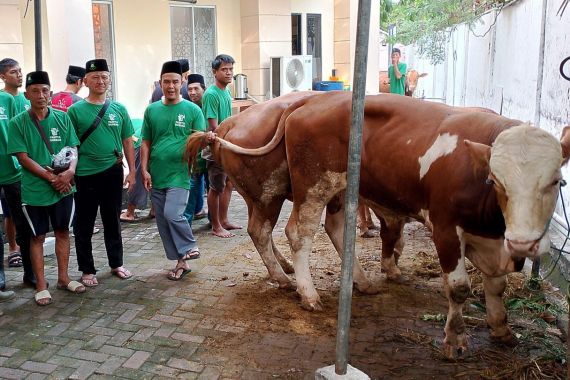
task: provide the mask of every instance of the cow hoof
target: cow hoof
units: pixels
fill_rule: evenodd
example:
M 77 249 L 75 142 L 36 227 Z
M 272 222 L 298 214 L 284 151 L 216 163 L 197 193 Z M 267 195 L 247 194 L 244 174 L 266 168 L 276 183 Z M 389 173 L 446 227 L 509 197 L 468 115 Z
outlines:
M 295 284 L 291 281 L 287 281 L 289 282 L 278 282 L 279 286 L 279 289 L 290 290 L 296 290 L 296 284 Z
M 307 300 L 303 300 L 301 303 L 301 307 L 306 310 L 311 311 L 321 311 L 323 310 L 323 306 L 319 298 L 315 301 L 311 302 Z
M 367 295 L 372 295 L 377 294 L 380 292 L 380 288 L 370 283 L 369 283 L 364 286 L 359 286 L 359 285 L 355 283 L 355 288 L 361 293 Z
M 391 282 L 393 282 L 397 284 L 406 284 L 410 283 L 410 278 L 406 276 L 399 274 L 401 275 L 391 276 L 387 276 L 387 280 Z
M 495 336 L 491 333 L 491 340 L 492 342 L 508 346 L 509 347 L 513 347 L 517 346 L 519 342 L 515 335 L 511 333 L 508 334 L 503 336 Z
M 445 343 L 444 346 L 444 350 L 445 356 L 449 359 L 457 359 L 461 358 L 465 356 L 468 350 L 466 346 L 455 346 Z

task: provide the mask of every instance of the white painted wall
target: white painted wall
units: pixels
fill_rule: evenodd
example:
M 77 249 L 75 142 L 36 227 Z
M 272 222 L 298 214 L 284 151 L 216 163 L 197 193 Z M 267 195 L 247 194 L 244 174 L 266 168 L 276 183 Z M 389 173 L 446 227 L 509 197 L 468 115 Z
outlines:
M 0 14 L 2 18 L 2 25 L 0 28 L 0 59 L 7 57 L 13 58 L 19 62 L 23 63 L 24 59 L 24 51 L 22 31 L 21 25 L 20 8 L 19 0 L 0 0 Z M 0 88 L 4 85 L 0 83 Z

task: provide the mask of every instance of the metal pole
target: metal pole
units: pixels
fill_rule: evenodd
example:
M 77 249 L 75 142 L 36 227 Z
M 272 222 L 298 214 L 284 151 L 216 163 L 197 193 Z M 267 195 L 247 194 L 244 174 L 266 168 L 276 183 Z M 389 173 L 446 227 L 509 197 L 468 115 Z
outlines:
M 42 29 L 41 16 L 42 18 L 41 11 L 41 0 L 34 0 L 34 16 L 35 38 L 35 55 L 36 71 L 41 71 L 43 66 L 42 55 Z
M 352 112 L 348 154 L 347 185 L 345 200 L 345 218 L 340 298 L 339 302 L 335 372 L 339 375 L 347 374 L 349 335 L 353 279 L 352 273 L 356 231 L 356 219 L 359 190 L 363 119 L 364 119 L 364 101 L 366 81 L 368 47 L 371 4 L 371 0 L 359 0 L 354 73 L 353 78 Z

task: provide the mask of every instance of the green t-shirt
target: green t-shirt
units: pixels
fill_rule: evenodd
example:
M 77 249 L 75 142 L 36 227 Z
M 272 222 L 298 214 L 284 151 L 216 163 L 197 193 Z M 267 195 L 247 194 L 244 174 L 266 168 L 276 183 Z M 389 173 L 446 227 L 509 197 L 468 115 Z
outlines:
M 0 184 L 3 185 L 12 184 L 20 180 L 21 176 L 21 170 L 16 158 L 7 153 L 8 143 L 8 128 L 9 122 L 16 114 L 15 99 L 8 93 L 4 92 L 0 92 Z
M 79 149 L 79 159 L 76 172 L 76 175 L 81 176 L 93 175 L 105 171 L 117 162 L 117 156 L 114 152 L 121 153 L 123 149 L 122 143 L 124 139 L 130 138 L 134 133 L 133 125 L 126 109 L 122 104 L 115 102 L 111 102 L 104 116 L 98 126 L 85 141 L 81 145 Z M 75 128 L 75 132 L 79 138 L 89 129 L 103 105 L 90 103 L 86 100 L 82 100 L 72 105 L 68 110 L 68 114 Z
M 217 119 L 218 124 L 227 118 L 231 116 L 232 106 L 232 99 L 228 89 L 223 90 L 215 85 L 211 85 L 204 93 L 202 100 L 202 110 L 207 124 L 207 119 Z
M 43 167 L 52 165 L 52 157 L 28 112 L 23 112 L 11 119 L 9 124 L 8 145 L 8 154 L 14 154 L 24 152 L 34 161 Z M 79 143 L 72 124 L 66 113 L 49 108 L 49 113 L 47 117 L 39 122 L 50 142 L 55 153 L 59 152 L 64 146 L 76 147 Z M 22 203 L 35 206 L 50 206 L 76 190 L 74 188 L 70 193 L 62 194 L 53 189 L 50 183 L 22 168 Z
M 396 94 L 405 95 L 405 77 L 407 70 L 407 65 L 403 62 L 398 63 L 398 68 L 402 76 L 399 80 L 396 78 L 393 65 L 389 67 L 388 71 L 390 83 L 390 92 Z
M 137 140 L 133 139 L 133 144 L 135 149 L 140 147 L 142 143 L 141 132 L 142 134 L 142 126 L 143 120 L 141 119 L 131 119 L 132 121 L 133 126 L 134 130 L 133 138 Z
M 142 139 L 150 142 L 150 156 L 149 169 L 152 179 L 153 188 L 160 189 L 175 187 L 189 189 L 189 176 L 187 163 L 183 161 L 183 156 L 187 137 L 193 132 L 205 130 L 205 122 L 200 108 L 191 102 L 184 99 L 175 105 L 166 105 L 161 101 L 154 102 L 146 108 L 142 129 Z
M 31 107 L 30 101 L 25 97 L 23 93 L 19 92 L 18 95 L 14 96 L 14 98 L 16 106 L 16 114 L 26 111 Z

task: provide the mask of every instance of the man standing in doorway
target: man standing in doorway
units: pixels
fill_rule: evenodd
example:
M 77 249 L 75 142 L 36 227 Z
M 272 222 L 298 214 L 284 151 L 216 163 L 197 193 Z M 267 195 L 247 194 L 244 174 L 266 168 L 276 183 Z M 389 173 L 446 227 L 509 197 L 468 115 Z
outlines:
M 182 83 L 182 71 L 180 63 L 176 61 L 168 61 L 163 64 L 160 81 L 164 95 L 163 99 L 149 105 L 145 111 L 142 131 L 141 164 L 142 177 L 147 190 L 151 191 L 151 197 L 155 212 L 157 226 L 168 259 L 178 261 L 166 278 L 177 282 L 191 270 L 185 260 L 199 259 L 200 253 L 188 222 L 183 215 L 188 197 L 190 180 L 187 165 L 183 158 L 186 140 L 193 132 L 205 130 L 205 122 L 199 107 L 179 96 Z
M 6 232 L 7 236 L 11 241 L 14 234 L 17 245 L 12 242 L 9 242 L 14 250 L 11 262 L 17 263 L 16 259 L 20 256 L 24 271 L 23 280 L 24 284 L 35 288 L 37 283 L 32 268 L 30 256 L 30 245 L 31 231 L 26 219 L 22 211 L 21 190 L 21 168 L 19 164 L 11 158 L 5 157 L 13 162 L 14 166 L 6 165 L 8 177 L 4 178 L 1 185 L 5 199 L 6 209 L 11 211 L 10 218 L 6 218 Z M 2 92 L 10 95 L 13 99 L 14 108 L 12 113 L 8 115 L 8 120 L 25 111 L 30 108 L 30 102 L 19 90 L 23 83 L 23 77 L 21 69 L 18 62 L 10 58 L 5 58 L 0 61 L 0 76 L 5 86 Z M 16 250 L 19 245 L 19 252 Z M 5 161 L 9 164 L 10 161 Z
M 80 141 L 78 168 L 76 174 L 77 193 L 75 194 L 76 214 L 74 229 L 76 248 L 79 269 L 82 273 L 81 281 L 85 286 L 92 287 L 98 285 L 92 250 L 92 233 L 99 208 L 104 230 L 104 239 L 111 273 L 123 280 L 132 277 L 132 273 L 123 267 L 123 247 L 119 217 L 121 210 L 123 183 L 123 151 L 129 168 L 129 173 L 124 182 L 128 183 L 129 191 L 135 182 L 134 151 L 132 137 L 134 132 L 131 120 L 125 107 L 119 103 L 107 100 L 106 96 L 110 86 L 110 73 L 105 59 L 97 59 L 86 62 L 85 86 L 90 90 L 86 99 L 71 106 L 68 112 Z
M 209 133 L 209 140 L 213 141 L 213 134 L 220 123 L 231 115 L 232 99 L 227 87 L 231 82 L 233 78 L 233 68 L 234 60 L 230 55 L 220 54 L 212 61 L 212 70 L 215 80 L 215 84 L 211 85 L 205 92 L 202 100 L 204 116 L 207 122 L 207 129 Z M 212 227 L 212 234 L 219 237 L 226 238 L 236 236 L 228 230 L 241 228 L 240 226 L 233 224 L 228 221 L 228 212 L 233 186 L 227 177 L 221 165 L 213 160 L 209 146 L 203 150 L 202 157 L 207 160 L 207 166 L 209 182 L 209 190 L 207 199 L 208 209 L 210 214 Z
M 398 48 L 393 48 L 391 56 L 392 64 L 389 68 L 388 71 L 390 83 L 390 92 L 396 94 L 405 95 L 405 78 L 407 70 L 407 66 L 406 63 L 400 62 L 401 52 Z
M 52 108 L 67 112 L 70 106 L 83 99 L 77 95 L 77 94 L 83 86 L 83 80 L 85 76 L 85 69 L 81 67 L 70 65 L 68 69 L 68 73 L 66 77 L 66 81 L 67 85 L 65 90 L 53 95 L 52 100 Z

